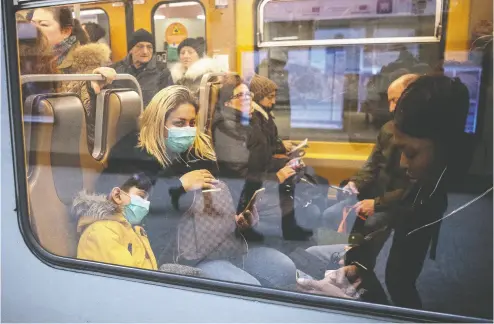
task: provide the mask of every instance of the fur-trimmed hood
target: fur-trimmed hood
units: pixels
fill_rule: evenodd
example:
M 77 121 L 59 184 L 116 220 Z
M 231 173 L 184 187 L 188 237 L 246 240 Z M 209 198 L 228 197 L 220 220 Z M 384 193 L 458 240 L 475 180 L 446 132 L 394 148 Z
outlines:
M 199 60 L 193 64 L 186 70 L 182 63 L 179 62 L 172 66 L 171 73 L 174 83 L 179 83 L 179 81 L 189 82 L 193 82 L 199 80 L 204 75 L 208 73 L 212 73 L 227 72 L 218 62 L 211 58 L 205 57 Z
M 91 43 L 91 44 L 75 46 L 73 50 L 71 50 L 63 62 L 57 67 L 60 69 L 70 68 L 70 73 L 92 73 L 93 70 L 99 67 L 108 66 L 111 62 L 110 58 L 111 54 L 110 48 L 105 43 Z
M 91 224 L 96 221 L 103 220 L 124 220 L 122 213 L 121 208 L 106 197 L 105 195 L 93 194 L 86 191 L 81 191 L 74 199 L 73 201 L 71 214 L 78 223 L 78 230 Z

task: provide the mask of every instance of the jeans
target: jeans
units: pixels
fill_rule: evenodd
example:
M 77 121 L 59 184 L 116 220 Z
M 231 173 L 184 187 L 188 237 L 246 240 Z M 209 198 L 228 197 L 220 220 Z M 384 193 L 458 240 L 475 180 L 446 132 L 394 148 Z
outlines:
M 212 279 L 236 282 L 253 285 L 260 285 L 273 288 L 287 288 L 296 284 L 296 266 L 290 258 L 282 253 L 272 248 L 256 247 L 249 250 L 246 255 L 239 257 L 232 261 L 221 260 L 205 261 L 196 266 L 201 269 L 204 277 Z

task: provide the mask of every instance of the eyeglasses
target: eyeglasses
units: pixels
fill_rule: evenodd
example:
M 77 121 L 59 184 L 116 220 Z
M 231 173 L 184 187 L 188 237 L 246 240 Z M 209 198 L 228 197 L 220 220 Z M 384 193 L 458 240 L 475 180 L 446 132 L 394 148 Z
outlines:
M 153 46 L 151 45 L 136 44 L 138 45 L 134 46 L 139 50 L 143 50 L 145 47 L 148 51 L 152 51 L 153 50 Z
M 241 92 L 236 94 L 231 97 L 232 100 L 237 99 L 253 99 L 254 96 L 252 92 Z

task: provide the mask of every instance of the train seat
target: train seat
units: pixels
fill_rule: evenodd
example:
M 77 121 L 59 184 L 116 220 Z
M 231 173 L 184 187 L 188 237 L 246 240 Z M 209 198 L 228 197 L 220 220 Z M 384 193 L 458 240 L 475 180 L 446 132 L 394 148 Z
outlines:
M 99 94 L 96 101 L 97 105 L 95 120 L 95 145 L 92 153 L 92 157 L 87 157 L 87 164 L 97 163 L 94 167 L 85 168 L 84 179 L 84 187 L 89 190 L 93 189 L 97 178 L 101 172 L 107 165 L 108 159 L 111 149 L 121 138 L 130 133 L 138 130 L 138 120 L 139 116 L 142 111 L 140 98 L 137 92 L 131 89 L 105 89 Z
M 31 102 L 31 106 L 24 110 L 24 122 L 30 133 L 26 155 L 31 157 L 28 163 L 33 167 L 28 181 L 30 216 L 31 226 L 41 245 L 50 252 L 62 256 L 75 256 L 77 243 L 75 228 L 75 222 L 70 219 L 70 209 L 73 197 L 83 188 L 83 181 L 81 159 L 81 154 L 89 155 L 87 147 L 86 125 L 84 111 L 81 100 L 75 94 L 50 94 L 46 95 L 39 95 Z M 85 145 L 85 150 L 81 150 Z

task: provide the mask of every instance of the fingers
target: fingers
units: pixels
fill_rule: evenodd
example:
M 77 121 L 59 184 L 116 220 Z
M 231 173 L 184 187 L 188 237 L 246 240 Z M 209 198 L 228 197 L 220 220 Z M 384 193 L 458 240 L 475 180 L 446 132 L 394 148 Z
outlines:
M 297 284 L 303 289 L 311 292 L 312 293 L 317 293 L 317 291 L 321 291 L 322 286 L 321 288 L 322 283 L 319 281 L 318 281 L 311 279 L 302 278 L 298 278 L 297 280 Z
M 215 189 L 215 186 L 213 184 L 206 182 L 204 182 L 202 186 L 202 189 Z

